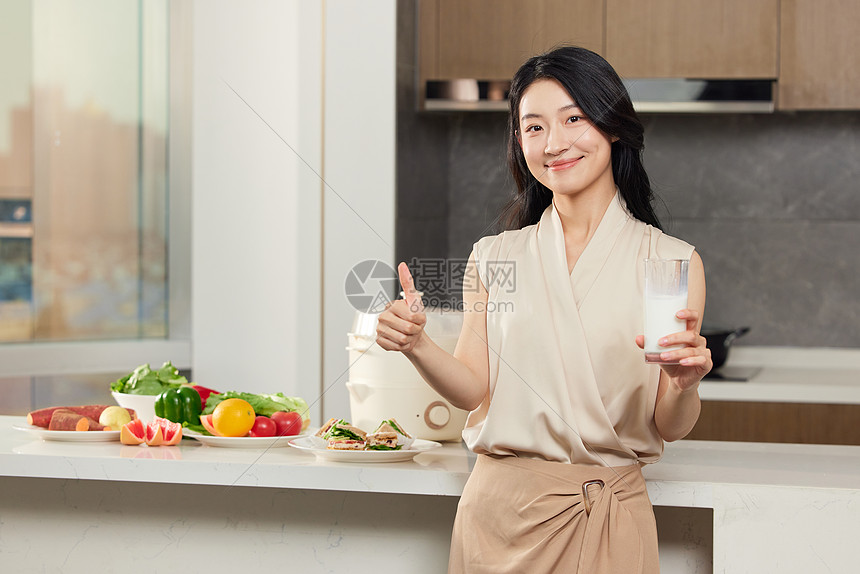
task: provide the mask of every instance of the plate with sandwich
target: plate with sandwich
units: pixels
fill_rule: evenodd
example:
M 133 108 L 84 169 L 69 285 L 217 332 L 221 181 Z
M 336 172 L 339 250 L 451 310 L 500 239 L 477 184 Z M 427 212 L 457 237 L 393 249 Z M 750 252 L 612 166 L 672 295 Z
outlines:
M 409 435 L 395 419 L 385 419 L 370 434 L 342 419 L 331 418 L 313 436 L 303 437 L 290 441 L 290 445 L 298 449 L 314 453 L 319 459 L 344 462 L 393 462 L 410 460 L 419 454 L 440 447 L 441 443 L 420 439 L 416 439 Z

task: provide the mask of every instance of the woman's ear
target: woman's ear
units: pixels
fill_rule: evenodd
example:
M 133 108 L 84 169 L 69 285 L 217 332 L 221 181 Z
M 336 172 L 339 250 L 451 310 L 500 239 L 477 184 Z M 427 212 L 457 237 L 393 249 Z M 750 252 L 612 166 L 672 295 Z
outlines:
M 617 136 L 611 136 L 610 140 L 612 144 L 616 142 L 619 141 L 620 138 Z

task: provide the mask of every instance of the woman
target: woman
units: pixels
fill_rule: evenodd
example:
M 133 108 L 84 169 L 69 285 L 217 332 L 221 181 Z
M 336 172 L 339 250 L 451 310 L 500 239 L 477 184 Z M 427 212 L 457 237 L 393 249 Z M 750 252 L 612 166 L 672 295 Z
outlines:
M 479 455 L 460 502 L 454 528 L 449 569 L 453 572 L 658 572 L 656 524 L 640 467 L 660 459 L 664 440 L 679 440 L 694 427 L 700 408 L 697 385 L 711 367 L 710 354 L 699 331 L 706 297 L 702 261 L 689 244 L 662 233 L 652 207 L 653 194 L 642 163 L 643 130 L 620 78 L 602 57 L 581 48 L 566 47 L 529 59 L 516 74 L 510 91 L 509 165 L 519 190 L 508 215 L 512 230 L 477 241 L 465 273 L 463 330 L 452 357 L 425 336 L 423 307 L 405 263 L 398 268 L 405 295 L 379 316 L 378 342 L 384 349 L 404 352 L 431 386 L 456 406 L 471 411 L 462 435 L 468 447 Z M 661 346 L 682 345 L 681 349 L 662 352 L 663 365 L 646 364 L 643 355 L 643 258 L 690 259 L 688 308 L 677 312 L 687 329 L 661 339 Z

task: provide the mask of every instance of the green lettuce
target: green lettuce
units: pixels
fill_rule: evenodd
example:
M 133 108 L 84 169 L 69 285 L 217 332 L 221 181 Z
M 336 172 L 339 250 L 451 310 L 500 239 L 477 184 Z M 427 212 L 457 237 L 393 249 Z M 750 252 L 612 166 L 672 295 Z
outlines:
M 339 428 L 339 425 L 349 426 L 349 423 L 341 419 L 330 428 L 328 432 L 324 436 L 324 438 L 343 438 L 351 440 L 356 440 L 360 441 L 365 439 L 364 438 L 348 429 L 343 428 Z
M 188 383 L 186 377 L 180 375 L 178 369 L 168 361 L 164 363 L 160 369 L 152 370 L 148 363 L 138 367 L 131 373 L 111 383 L 111 390 L 119 393 L 139 395 L 157 395 L 170 388 L 177 388 Z
M 283 393 L 263 394 L 256 394 L 232 391 L 211 395 L 207 400 L 203 415 L 213 414 L 215 408 L 221 401 L 231 398 L 238 398 L 247 401 L 252 407 L 256 414 L 271 417 L 276 411 L 294 411 L 299 413 L 303 419 L 309 419 L 309 407 L 304 399 L 297 397 L 287 397 Z
M 209 431 L 205 429 L 202 424 L 198 424 L 188 423 L 187 421 L 182 423 L 183 428 L 197 432 L 204 435 L 213 436 Z M 185 438 L 185 436 L 182 437 Z

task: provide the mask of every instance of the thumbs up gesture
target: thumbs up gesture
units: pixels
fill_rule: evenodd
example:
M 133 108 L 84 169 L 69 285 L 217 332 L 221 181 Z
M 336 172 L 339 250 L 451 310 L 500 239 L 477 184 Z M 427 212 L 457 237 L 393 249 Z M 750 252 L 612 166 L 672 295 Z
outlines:
M 406 264 L 401 262 L 398 267 L 398 273 L 405 299 L 400 299 L 392 302 L 378 318 L 377 333 L 377 343 L 385 350 L 411 353 L 423 338 L 426 319 L 423 303 L 420 294 L 415 287 L 413 278 Z
M 423 302 L 420 294 L 415 287 L 413 278 L 406 263 L 401 262 L 398 267 L 398 273 L 404 296 L 407 305 L 410 311 L 423 313 L 424 309 Z

